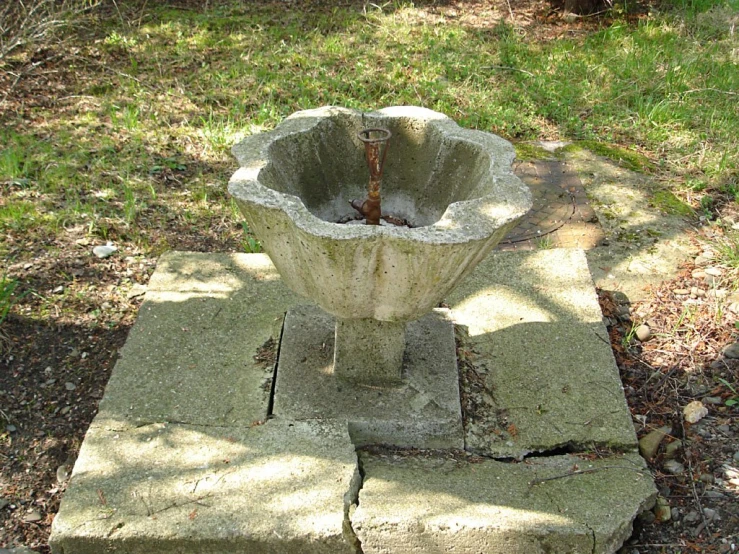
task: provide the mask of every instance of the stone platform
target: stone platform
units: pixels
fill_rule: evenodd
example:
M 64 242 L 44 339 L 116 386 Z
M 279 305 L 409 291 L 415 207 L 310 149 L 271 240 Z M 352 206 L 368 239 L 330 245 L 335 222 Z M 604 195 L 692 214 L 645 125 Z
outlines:
M 367 445 L 357 448 L 341 415 L 332 419 L 281 407 L 272 394 L 278 350 L 286 311 L 307 305 L 286 288 L 265 255 L 171 253 L 162 257 L 135 325 L 115 367 L 98 414 L 86 436 L 49 540 L 53 554 L 228 554 L 244 552 L 357 553 L 468 552 L 473 553 L 614 552 L 629 535 L 634 517 L 652 503 L 656 492 L 646 466 L 636 452 L 636 439 L 582 250 L 555 250 L 499 253 L 486 259 L 447 301 L 457 334 L 465 449 L 424 450 Z

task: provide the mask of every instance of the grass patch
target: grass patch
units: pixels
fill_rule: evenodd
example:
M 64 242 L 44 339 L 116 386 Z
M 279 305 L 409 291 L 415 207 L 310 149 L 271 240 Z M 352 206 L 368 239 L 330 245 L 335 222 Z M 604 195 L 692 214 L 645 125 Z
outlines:
M 417 104 L 445 113 L 464 126 L 494 132 L 515 141 L 519 159 L 537 159 L 551 155 L 525 142 L 543 138 L 570 140 L 635 171 L 665 173 L 679 183 L 691 180 L 710 191 L 726 184 L 728 175 L 739 171 L 736 54 L 739 44 L 732 25 L 737 0 L 724 3 L 693 0 L 630 24 L 617 19 L 602 28 L 544 41 L 534 40 L 507 23 L 474 26 L 407 3 L 302 10 L 260 2 L 217 2 L 209 8 L 177 9 L 164 5 L 132 5 L 121 12 L 99 10 L 90 25 L 70 27 L 66 44 L 74 48 L 74 78 L 65 83 L 57 104 L 40 103 L 2 114 L 0 181 L 15 183 L 0 212 L 1 226 L 53 236 L 80 227 L 93 238 L 135 240 L 145 250 L 192 240 L 196 233 L 227 237 L 228 248 L 256 248 L 244 242 L 240 216 L 233 213 L 224 189 L 235 164 L 228 150 L 240 137 L 268 129 L 296 110 L 331 104 L 370 110 L 390 105 Z M 674 202 L 657 197 L 656 203 L 676 210 Z

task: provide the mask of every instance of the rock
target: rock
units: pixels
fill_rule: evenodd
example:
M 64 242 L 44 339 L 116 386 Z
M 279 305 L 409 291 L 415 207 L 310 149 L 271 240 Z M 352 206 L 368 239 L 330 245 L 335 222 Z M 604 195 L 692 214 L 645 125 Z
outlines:
M 681 296 L 690 294 L 690 291 L 687 289 L 677 288 L 679 289 L 674 289 L 673 292 L 675 295 L 679 295 Z
M 639 521 L 644 525 L 650 525 L 655 521 L 656 517 L 654 511 L 646 511 L 641 513 L 638 517 Z
M 705 473 L 700 475 L 699 480 L 704 483 L 709 484 L 713 484 L 715 480 L 714 475 L 709 473 Z
M 701 401 L 693 401 L 684 407 L 683 412 L 685 421 L 689 423 L 696 423 L 708 414 L 708 410 Z
M 722 424 L 724 425 L 720 425 L 716 428 L 722 433 L 728 435 L 731 433 L 731 427 L 726 424 Z
M 711 266 L 704 269 L 705 274 L 711 276 L 715 277 L 719 277 L 723 274 L 723 270 L 720 268 L 713 266 Z
M 695 258 L 694 262 L 696 266 L 704 266 L 711 262 L 709 260 L 703 256 L 700 255 Z
M 1 510 L 11 503 L 9 501 L 5 499 L 0 497 L 0 510 Z
M 60 286 L 55 287 L 52 292 L 55 294 L 62 294 L 64 291 L 64 286 L 62 285 L 58 285 Z
M 6 425 L 5 429 L 10 433 L 16 432 L 17 430 L 16 426 L 11 424 L 7 424 L 9 425 Z
M 642 342 L 648 341 L 652 336 L 651 329 L 647 324 L 643 324 L 636 328 L 635 334 L 638 340 Z
M 735 462 L 739 462 L 739 451 L 736 451 L 733 455 L 733 459 Z
M 58 483 L 61 484 L 65 483 L 69 479 L 70 473 L 70 468 L 66 464 L 62 464 L 57 468 L 56 473 L 56 478 Z
M 679 519 L 680 517 L 680 511 L 677 507 L 673 507 L 672 509 L 671 507 L 671 519 L 674 521 Z
M 698 521 L 700 519 L 700 515 L 697 511 L 693 510 L 686 514 L 684 520 L 689 523 L 693 523 Z
M 691 274 L 692 278 L 697 279 L 703 279 L 706 277 L 706 273 L 701 269 L 694 269 Z
M 115 252 L 117 251 L 117 247 L 113 246 L 113 245 L 109 243 L 105 245 L 100 245 L 93 248 L 93 254 L 97 257 L 103 259 L 111 256 Z
M 702 399 L 703 404 L 716 405 L 721 405 L 723 404 L 723 400 L 721 397 L 707 396 Z
M 711 508 L 703 508 L 703 513 L 706 519 L 709 521 L 713 520 L 716 516 L 717 514 L 716 510 L 715 510 Z
M 651 461 L 655 456 L 663 439 L 672 432 L 671 426 L 665 426 L 652 431 L 639 440 L 639 451 L 644 458 Z
M 672 459 L 676 457 L 678 453 L 682 450 L 683 446 L 682 441 L 678 440 L 666 444 L 665 448 L 665 459 Z
M 662 523 L 670 521 L 671 517 L 671 511 L 668 500 L 660 496 L 658 497 L 654 508 L 655 520 Z
M 22 520 L 27 523 L 31 523 L 41 521 L 39 520 L 43 519 L 41 514 L 37 511 L 35 510 L 31 510 L 23 516 Z
M 71 407 L 69 406 L 65 406 L 60 410 L 60 414 L 63 415 L 65 415 L 69 413 L 71 409 Z
M 722 353 L 726 358 L 735 359 L 739 359 L 739 343 L 732 343 L 723 348 Z
M 75 390 L 76 389 L 76 385 L 74 383 L 70 382 L 65 382 L 65 386 L 66 390 L 71 391 Z
M 126 298 L 129 300 L 142 296 L 146 293 L 148 286 L 137 283 L 135 283 L 131 288 L 126 295 Z
M 683 464 L 673 459 L 669 459 L 664 463 L 663 468 L 669 473 L 673 475 L 679 475 L 685 472 L 685 468 Z
M 709 490 L 704 492 L 704 497 L 708 498 L 717 499 L 721 499 L 726 498 L 724 494 L 718 491 L 714 490 Z

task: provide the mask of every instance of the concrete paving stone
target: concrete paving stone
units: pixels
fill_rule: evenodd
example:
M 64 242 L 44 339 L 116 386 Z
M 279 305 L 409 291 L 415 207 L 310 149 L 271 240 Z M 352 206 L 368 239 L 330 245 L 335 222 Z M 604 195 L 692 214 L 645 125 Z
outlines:
M 422 448 L 462 448 L 464 444 L 453 328 L 447 310 L 437 310 L 408 325 L 406 333 L 407 346 L 404 364 L 403 382 L 398 386 L 383 388 L 358 385 L 336 378 L 332 372 L 334 333 L 334 318 L 316 307 L 300 306 L 287 313 L 280 351 L 274 406 L 274 414 L 291 419 L 305 419 L 320 418 L 347 421 L 355 445 L 379 443 Z
M 119 432 L 93 426 L 86 437 L 58 515 L 54 520 L 50 542 L 53 554 L 231 554 L 235 552 L 274 553 L 354 553 L 346 536 L 349 501 L 359 482 L 356 456 L 344 424 L 272 420 L 247 430 L 159 423 Z
M 521 458 L 531 452 L 544 452 L 562 448 L 579 448 L 594 444 L 622 450 L 635 450 L 636 438 L 614 359 L 583 251 L 574 249 L 555 249 L 524 253 L 502 252 L 488 258 L 447 298 L 455 323 L 466 330 L 465 345 L 472 369 L 485 384 L 485 393 L 478 399 L 479 411 L 467 417 L 467 447 L 473 451 L 492 456 Z
M 269 340 L 278 341 L 285 310 L 302 301 L 284 285 L 265 254 L 236 255 L 175 252 L 163 255 L 152 278 L 135 325 L 131 331 L 107 386 L 106 393 L 100 404 L 98 420 L 106 419 L 111 429 L 165 421 L 209 425 L 246 425 L 265 418 L 274 365 L 254 360 L 255 353 Z
M 419 552 L 426 554 L 456 553 L 517 554 L 599 554 L 615 552 L 630 535 L 634 518 L 654 503 L 656 491 L 643 460 L 636 454 L 593 460 L 570 455 L 528 459 L 523 463 L 506 463 L 481 459 L 455 460 L 445 456 L 429 457 L 380 456 L 363 454 L 361 459 L 364 480 L 352 521 L 364 554 Z

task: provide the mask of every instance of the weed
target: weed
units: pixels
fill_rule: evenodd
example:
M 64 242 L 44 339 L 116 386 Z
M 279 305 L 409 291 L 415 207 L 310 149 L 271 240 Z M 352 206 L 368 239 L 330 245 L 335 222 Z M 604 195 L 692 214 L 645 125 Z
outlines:
M 725 405 L 730 407 L 732 406 L 739 405 L 739 392 L 726 380 L 722 378 L 718 378 L 719 382 L 720 382 L 729 389 L 730 389 L 733 394 L 733 397 L 724 401 Z
M 261 243 L 252 235 L 247 223 L 244 220 L 241 225 L 243 230 L 242 247 L 246 253 L 258 253 L 262 252 Z

